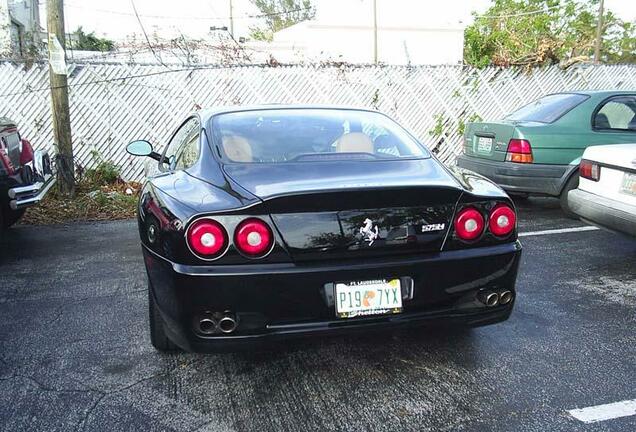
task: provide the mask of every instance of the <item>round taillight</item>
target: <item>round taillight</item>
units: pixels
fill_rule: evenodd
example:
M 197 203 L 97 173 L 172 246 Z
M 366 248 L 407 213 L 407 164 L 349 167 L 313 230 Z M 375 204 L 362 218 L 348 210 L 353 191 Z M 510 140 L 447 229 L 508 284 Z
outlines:
M 491 211 L 489 219 L 489 228 L 492 233 L 497 236 L 507 236 L 514 230 L 516 222 L 516 216 L 514 210 L 508 206 L 503 204 L 497 206 Z
M 484 219 L 481 213 L 477 210 L 473 208 L 467 208 L 460 211 L 454 222 L 455 231 L 458 237 L 463 240 L 473 240 L 479 237 L 483 231 L 484 227 Z
M 273 244 L 273 235 L 269 226 L 262 220 L 254 218 L 250 218 L 240 223 L 236 229 L 234 239 L 234 244 L 240 252 L 250 257 L 261 257 L 269 252 Z
M 221 255 L 225 250 L 228 244 L 228 238 L 227 233 L 223 226 L 217 221 L 210 219 L 199 219 L 190 225 L 187 231 L 187 242 L 193 253 L 205 259 L 212 259 Z

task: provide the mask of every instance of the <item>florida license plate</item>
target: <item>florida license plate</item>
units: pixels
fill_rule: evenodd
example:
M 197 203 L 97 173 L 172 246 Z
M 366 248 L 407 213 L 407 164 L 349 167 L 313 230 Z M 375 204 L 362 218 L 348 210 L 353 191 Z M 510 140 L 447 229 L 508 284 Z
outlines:
M 620 192 L 627 194 L 636 196 L 636 174 L 629 173 L 625 173 L 623 179 L 621 187 Z
M 380 280 L 374 280 L 339 283 L 335 283 L 335 297 L 336 313 L 339 318 L 350 318 L 363 316 L 400 313 L 402 310 L 402 295 L 400 281 L 399 279 L 382 279 Z
M 477 152 L 482 153 L 490 153 L 492 149 L 493 138 L 489 137 L 476 137 L 478 138 L 477 143 Z

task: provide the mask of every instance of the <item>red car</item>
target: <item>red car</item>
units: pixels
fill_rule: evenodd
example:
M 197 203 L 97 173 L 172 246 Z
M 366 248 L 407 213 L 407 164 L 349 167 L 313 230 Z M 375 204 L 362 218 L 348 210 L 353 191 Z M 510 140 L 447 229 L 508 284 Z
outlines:
M 29 141 L 21 137 L 15 123 L 5 117 L 0 117 L 0 229 L 7 228 L 15 223 L 24 213 L 26 207 L 36 204 L 43 198 L 55 181 L 52 171 L 50 158 L 47 152 L 40 150 L 34 151 Z

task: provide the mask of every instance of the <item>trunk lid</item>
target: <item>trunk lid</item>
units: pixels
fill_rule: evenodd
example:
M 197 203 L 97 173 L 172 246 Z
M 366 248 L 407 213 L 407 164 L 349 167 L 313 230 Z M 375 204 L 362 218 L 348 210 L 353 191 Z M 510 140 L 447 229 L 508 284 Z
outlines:
M 508 144 L 511 138 L 515 137 L 516 129 L 515 123 L 511 122 L 499 121 L 501 122 L 475 123 L 468 123 L 465 130 L 464 137 L 464 152 L 466 155 L 495 161 L 504 161 Z
M 304 261 L 382 256 L 406 253 L 439 251 L 451 223 L 455 204 L 464 189 L 433 159 L 415 160 L 263 164 L 234 164 L 225 166 L 226 173 L 242 187 L 262 200 L 262 213 L 268 213 L 286 245 L 294 261 Z

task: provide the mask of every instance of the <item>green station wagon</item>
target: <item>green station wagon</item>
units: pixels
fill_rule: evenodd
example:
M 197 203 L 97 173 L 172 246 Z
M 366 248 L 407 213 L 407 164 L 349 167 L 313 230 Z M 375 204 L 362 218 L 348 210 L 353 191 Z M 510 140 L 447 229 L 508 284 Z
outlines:
M 562 207 L 566 214 L 571 215 L 567 202 L 567 193 L 578 186 L 578 166 L 584 150 L 589 146 L 608 144 L 636 143 L 636 90 L 630 91 L 586 91 L 552 94 L 543 97 L 517 110 L 500 121 L 471 123 L 466 126 L 462 155 L 456 160 L 458 166 L 478 173 L 493 180 L 509 193 L 526 196 L 530 194 L 560 197 Z

